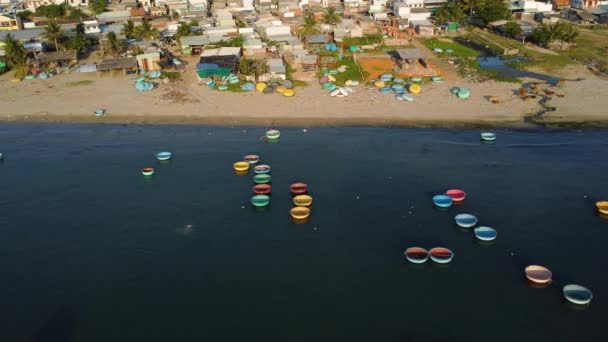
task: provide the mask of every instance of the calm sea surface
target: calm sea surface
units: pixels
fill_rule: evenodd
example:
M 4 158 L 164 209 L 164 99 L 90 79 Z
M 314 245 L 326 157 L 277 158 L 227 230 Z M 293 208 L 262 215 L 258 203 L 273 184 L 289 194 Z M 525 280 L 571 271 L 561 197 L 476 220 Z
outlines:
M 261 139 L 265 128 L 185 126 L 93 125 L 4 125 L 0 127 L 0 152 L 6 156 L 0 167 L 0 341 L 116 342 L 265 341 L 608 341 L 608 277 L 605 247 L 608 242 L 608 221 L 595 214 L 594 202 L 608 197 L 608 131 L 523 132 L 499 130 L 496 144 L 481 144 L 476 130 L 421 130 L 365 128 L 284 128 L 280 142 L 272 144 Z M 249 205 L 253 175 L 236 176 L 231 164 L 249 153 L 261 154 L 262 162 L 272 165 L 272 204 L 265 210 L 255 210 Z M 408 264 L 402 253 L 409 246 L 447 247 L 455 251 L 455 259 L 448 266 Z M 314 201 L 310 221 L 299 225 L 291 222 L 289 184 L 298 181 L 307 182 Z M 498 238 L 492 245 L 477 244 L 471 232 L 459 230 L 452 221 L 455 214 L 466 212 L 478 216 L 481 224 L 497 228 Z M 578 283 L 593 290 L 595 298 L 589 307 L 582 309 L 566 304 L 560 290 L 567 283 Z M 528 264 L 543 264 L 554 272 L 554 281 L 547 289 L 532 288 L 526 281 L 522 270 Z M 468 192 L 465 204 L 445 210 L 434 209 L 431 197 L 455 186 Z M 153 153 L 164 150 L 174 152 L 172 162 L 160 164 Z M 147 180 L 140 173 L 141 167 L 153 166 L 157 173 Z

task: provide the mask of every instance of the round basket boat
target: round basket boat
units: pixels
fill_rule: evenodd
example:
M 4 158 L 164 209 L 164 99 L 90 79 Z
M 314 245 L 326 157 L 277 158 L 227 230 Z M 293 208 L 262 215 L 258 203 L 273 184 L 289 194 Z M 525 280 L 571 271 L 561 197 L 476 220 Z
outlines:
M 257 83 L 255 87 L 258 92 L 263 92 L 264 90 L 267 86 L 267 84 L 265 83 L 259 82 L 261 83 Z
M 566 299 L 570 302 L 575 304 L 582 305 L 589 304 L 593 298 L 592 292 L 588 289 L 582 286 L 573 284 L 570 284 L 563 287 L 563 294 Z
M 493 228 L 484 226 L 481 226 L 474 229 L 474 234 L 476 238 L 482 241 L 492 241 L 496 239 L 497 235 L 497 231 Z
M 438 207 L 446 208 L 451 206 L 453 202 L 453 199 L 450 197 L 446 195 L 437 195 L 433 197 L 433 203 Z
M 608 201 L 599 201 L 597 202 L 596 203 L 596 207 L 599 213 L 603 214 L 608 215 Z
M 408 88 L 408 91 L 413 94 L 417 94 L 421 92 L 421 88 L 420 85 L 416 84 L 410 84 Z
M 413 82 L 421 82 L 422 80 L 422 78 L 418 77 L 413 77 L 409 79 Z
M 405 254 L 407 260 L 411 262 L 416 264 L 420 264 L 425 262 L 428 260 L 429 256 L 429 251 L 423 248 L 419 247 L 410 247 L 404 252 L 404 256 Z
M 450 250 L 446 248 L 440 247 L 435 247 L 437 248 L 433 248 L 429 251 L 431 260 L 437 263 L 444 264 L 451 262 L 454 256 L 454 253 Z
M 253 191 L 255 194 L 259 194 L 266 195 L 271 193 L 271 189 L 272 189 L 271 185 L 267 184 L 258 184 L 253 187 Z
M 303 206 L 307 207 L 311 205 L 312 205 L 313 199 L 311 196 L 307 195 L 298 195 L 293 198 L 293 202 L 295 206 Z
M 525 274 L 528 279 L 534 283 L 543 284 L 549 283 L 552 279 L 552 272 L 545 267 L 537 265 L 530 265 L 525 268 Z
M 172 158 L 172 153 L 170 152 L 159 152 L 155 154 L 157 155 L 156 156 L 157 160 L 162 161 L 166 161 Z
M 249 170 L 250 166 L 250 163 L 245 161 L 240 161 L 233 164 L 233 167 L 235 171 L 245 171 Z
M 267 130 L 265 134 L 268 139 L 278 139 L 280 136 L 280 131 L 278 130 L 272 129 L 274 130 Z
M 282 93 L 284 97 L 293 97 L 295 95 L 295 91 L 292 89 L 287 89 Z
M 306 207 L 295 207 L 290 210 L 291 217 L 295 219 L 300 220 L 308 218 L 310 215 L 310 209 Z
M 436 77 L 432 77 L 431 80 L 436 83 L 440 83 L 444 81 L 445 80 L 441 77 L 437 76 Z
M 258 165 L 254 167 L 254 173 L 259 174 L 265 174 L 270 173 L 271 169 L 272 168 L 268 165 L 262 164 L 263 165 Z
M 270 202 L 270 197 L 266 195 L 256 195 L 252 197 L 251 200 L 252 205 L 256 206 L 257 207 L 263 207 L 267 206 Z
M 144 176 L 149 176 L 153 175 L 155 171 L 154 170 L 153 168 L 148 168 L 150 167 L 142 169 L 142 171 L 141 171 Z
M 302 194 L 306 194 L 308 191 L 307 185 L 304 183 L 295 183 L 290 186 L 290 190 L 292 194 L 298 195 Z
M 458 202 L 463 201 L 466 197 L 466 192 L 462 191 L 464 190 L 456 189 L 451 189 L 447 191 L 446 190 L 446 195 L 452 198 L 454 200 L 452 201 Z
M 251 164 L 255 164 L 259 162 L 260 158 L 258 155 L 252 154 L 251 155 L 247 155 L 243 157 L 243 160 Z
M 257 174 L 253 177 L 254 183 L 259 184 L 265 184 L 270 183 L 271 179 L 271 176 L 267 174 Z
M 485 132 L 480 134 L 481 139 L 485 141 L 492 141 L 496 140 L 496 135 L 493 133 L 487 132 Z
M 95 115 L 98 116 L 103 116 L 105 114 L 106 110 L 104 109 L 98 109 L 95 111 Z
M 463 213 L 464 214 L 459 214 L 455 216 L 455 221 L 458 226 L 465 228 L 470 228 L 476 225 L 478 221 L 478 220 L 474 215 Z

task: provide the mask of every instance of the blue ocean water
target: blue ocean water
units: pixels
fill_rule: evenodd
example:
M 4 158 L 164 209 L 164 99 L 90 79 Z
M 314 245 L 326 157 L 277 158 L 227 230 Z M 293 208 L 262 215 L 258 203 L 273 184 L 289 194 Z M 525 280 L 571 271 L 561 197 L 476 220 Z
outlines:
M 608 281 L 603 253 L 608 237 L 608 220 L 595 214 L 595 201 L 608 198 L 608 133 L 601 130 L 547 132 L 498 130 L 495 144 L 481 144 L 478 131 L 370 128 L 282 128 L 280 142 L 270 144 L 263 139 L 264 128 L 240 127 L 124 125 L 49 125 L 17 124 L 0 126 L 0 151 L 5 157 L 0 167 L 0 341 L 313 341 L 606 341 L 608 334 L 601 323 L 606 322 Z M 249 205 L 253 173 L 239 176 L 232 171 L 232 164 L 251 152 L 260 155 L 263 163 L 272 165 L 272 204 L 265 210 L 255 210 Z M 293 204 L 288 185 L 299 180 L 308 184 L 314 200 L 311 219 L 305 224 L 293 224 L 288 213 Z M 447 266 L 408 264 L 402 252 L 411 246 L 452 248 L 456 255 Z M 490 245 L 476 242 L 471 232 L 457 228 L 452 217 L 459 213 L 470 213 L 499 232 L 497 240 Z M 596 296 L 589 307 L 575 307 L 564 302 L 560 288 L 571 282 L 591 288 Z M 541 264 L 553 270 L 554 281 L 547 289 L 532 288 L 522 273 L 528 264 Z M 464 204 L 444 210 L 433 208 L 431 197 L 450 188 L 462 188 L 469 194 Z M 155 151 L 173 151 L 173 160 L 162 164 L 154 159 Z M 147 180 L 139 171 L 148 166 L 156 168 L 156 174 Z

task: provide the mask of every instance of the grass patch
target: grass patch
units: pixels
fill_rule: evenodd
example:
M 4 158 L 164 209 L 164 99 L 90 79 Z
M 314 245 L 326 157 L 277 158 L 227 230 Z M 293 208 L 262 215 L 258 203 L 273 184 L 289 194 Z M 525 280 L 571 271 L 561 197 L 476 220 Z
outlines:
M 181 79 L 182 75 L 180 72 L 166 71 L 162 71 L 161 73 L 161 77 L 170 79 L 171 80 L 176 80 Z
M 94 80 L 80 80 L 82 81 L 67 82 L 66 85 L 70 87 L 81 86 L 94 84 Z
M 306 87 L 310 85 L 307 82 L 295 79 L 294 76 L 295 70 L 289 63 L 285 63 L 286 67 L 286 77 L 288 80 L 292 80 L 294 89 L 298 87 Z
M 347 56 L 338 61 L 338 65 L 341 66 L 343 65 L 347 67 L 345 72 L 336 74 L 331 76 L 336 77 L 336 85 L 344 85 L 345 81 L 350 80 L 363 81 L 369 74 L 363 70 L 359 64 L 355 62 L 352 56 Z M 324 75 L 320 72 L 317 77 L 321 77 Z
M 423 44 L 428 48 L 432 50 L 436 48 L 439 48 L 445 51 L 445 50 L 450 49 L 454 51 L 453 53 L 446 54 L 446 56 L 459 57 L 477 57 L 481 55 L 481 53 L 469 47 L 465 46 L 453 41 L 449 42 L 441 40 L 435 38 L 423 40 Z

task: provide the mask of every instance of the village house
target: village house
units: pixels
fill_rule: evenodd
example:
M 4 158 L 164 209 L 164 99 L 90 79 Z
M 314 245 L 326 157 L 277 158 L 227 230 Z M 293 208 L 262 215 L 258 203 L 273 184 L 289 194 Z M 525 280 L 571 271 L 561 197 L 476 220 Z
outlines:
M 598 0 L 570 0 L 570 5 L 572 8 L 579 9 L 587 10 L 596 8 L 600 5 L 600 1 Z
M 286 66 L 281 58 L 270 58 L 265 60 L 268 67 L 268 73 L 259 76 L 259 81 L 269 81 L 273 79 L 287 80 L 286 73 Z
M 49 5 L 53 4 L 56 5 L 60 5 L 66 3 L 72 7 L 89 7 L 89 0 L 27 0 L 23 2 L 24 4 L 24 8 L 33 11 L 39 7 L 45 5 Z
M 570 6 L 570 0 L 552 0 L 553 8 L 555 11 L 559 11 L 562 9 L 571 7 Z
M 441 7 L 445 3 L 449 0 L 424 0 L 424 8 L 431 10 L 435 10 Z
M 201 53 L 199 62 L 202 64 L 212 64 L 216 65 L 220 68 L 229 68 L 234 73 L 236 73 L 238 69 L 238 66 L 241 54 L 241 48 L 235 47 L 220 47 L 222 48 L 210 49 L 206 49 Z
M 19 28 L 17 20 L 12 16 L 7 14 L 0 14 L 0 31 L 18 30 Z
M 522 13 L 552 12 L 553 10 L 553 4 L 544 2 L 529 0 L 518 0 L 510 3 L 509 8 L 513 14 Z
M 572 8 L 563 9 L 560 13 L 561 20 L 562 19 L 570 21 L 581 24 L 592 24 L 597 22 L 597 18 L 592 14 L 586 11 L 576 9 Z

